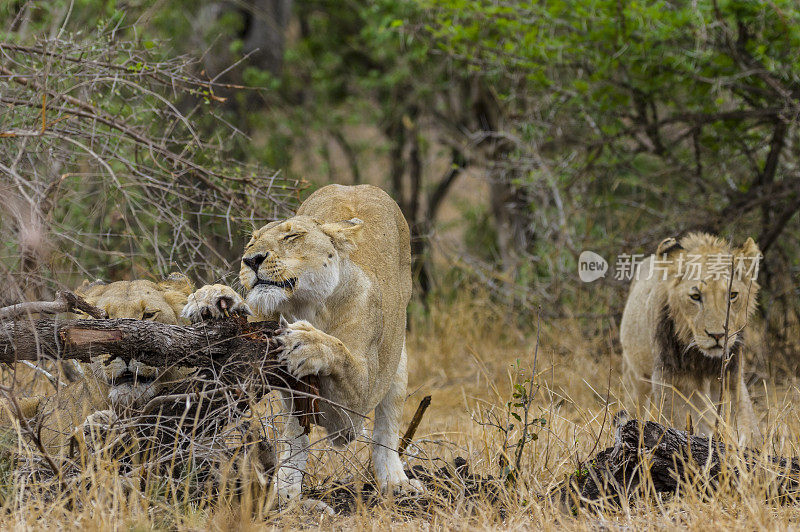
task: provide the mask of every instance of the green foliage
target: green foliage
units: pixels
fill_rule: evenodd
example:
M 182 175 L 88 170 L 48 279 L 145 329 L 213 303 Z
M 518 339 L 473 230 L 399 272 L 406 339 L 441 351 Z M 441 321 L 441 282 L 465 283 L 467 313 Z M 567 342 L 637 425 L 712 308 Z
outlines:
M 620 253 L 648 252 L 661 237 L 691 229 L 708 229 L 735 238 L 767 236 L 797 199 L 797 176 L 791 161 L 799 157 L 795 120 L 800 89 L 800 10 L 796 1 L 719 0 L 715 2 L 585 0 L 580 1 L 409 0 L 341 3 L 329 0 L 295 1 L 293 20 L 288 30 L 282 73 L 275 75 L 245 61 L 233 70 L 236 83 L 251 88 L 199 95 L 210 112 L 196 117 L 198 129 L 238 158 L 280 168 L 289 177 L 302 156 L 318 156 L 312 181 L 338 180 L 331 145 L 346 143 L 362 166 L 381 172 L 365 179 L 382 184 L 403 201 L 397 171 L 408 177 L 410 139 L 418 140 L 423 162 L 435 158 L 443 146 L 459 148 L 476 174 L 502 167 L 489 183 L 506 180 L 518 190 L 532 243 L 519 253 L 525 258 L 509 269 L 497 235 L 497 207 L 486 204 L 462 209 L 466 249 L 484 266 L 510 272 L 516 285 L 503 291 L 548 299 L 550 308 L 578 308 L 589 313 L 620 306 L 620 286 L 611 286 L 599 296 L 575 281 L 575 260 L 582 249 L 593 249 L 611 260 Z M 83 39 L 88 28 L 101 28 L 106 39 L 131 38 L 157 58 L 189 52 L 229 65 L 245 57 L 243 11 L 226 4 L 217 17 L 206 17 L 210 4 L 178 0 L 161 5 L 149 1 L 55 0 L 31 3 L 31 15 L 6 37 L 18 41 L 57 31 L 72 5 L 64 33 Z M 797 279 L 799 226 L 791 217 L 768 259 Z M 773 174 L 762 178 L 778 123 L 787 124 L 786 141 Z M 487 126 L 478 107 L 489 99 L 497 105 L 497 118 Z M 437 277 L 462 287 L 470 272 L 438 272 Z M 221 133 L 218 117 L 248 133 L 250 137 Z M 486 145 L 500 142 L 498 138 L 481 139 L 491 126 L 508 146 L 494 152 Z M 114 111 L 130 117 L 134 111 L 122 91 Z M 368 129 L 377 139 L 353 141 L 347 133 Z M 420 197 L 434 188 L 435 176 L 424 174 Z M 16 6 L 0 5 L 0 20 L 16 16 Z M 790 289 L 765 286 L 789 304 Z M 748 195 L 773 198 L 769 205 L 748 202 Z M 146 72 L 147 62 L 130 64 L 131 72 Z M 214 97 L 228 98 L 223 106 Z
M 574 274 L 573 261 L 581 249 L 592 249 L 612 258 L 619 253 L 648 252 L 660 237 L 690 229 L 715 230 L 738 240 L 750 235 L 761 241 L 783 222 L 776 213 L 792 213 L 795 199 L 779 200 L 772 190 L 796 189 L 798 177 L 788 162 L 800 154 L 796 140 L 789 140 L 798 123 L 784 111 L 800 109 L 800 5 L 792 0 L 769 2 L 734 0 L 714 2 L 621 2 L 609 0 L 526 2 L 416 0 L 425 22 L 410 29 L 407 23 L 397 29 L 414 34 L 452 62 L 452 70 L 466 71 L 496 92 L 507 119 L 506 126 L 518 139 L 511 157 L 522 166 L 530 158 L 542 160 L 550 172 L 527 172 L 520 185 L 531 191 L 534 216 L 545 220 L 531 254 L 546 265 L 535 273 L 540 283 L 552 278 L 564 306 L 574 307 L 585 287 L 574 284 L 566 293 L 557 288 L 558 279 Z M 791 235 L 774 244 L 770 260 L 789 269 L 796 261 L 797 223 L 779 227 Z M 748 195 L 776 197 L 771 207 L 747 206 Z M 784 124 L 789 132 L 783 145 L 769 144 Z M 768 158 L 773 151 L 782 155 L 767 176 Z M 554 181 L 563 204 L 545 190 Z M 561 216 L 570 223 L 554 231 Z M 731 223 L 731 212 L 737 212 L 736 223 Z
M 0 227 L 4 242 L 0 262 L 7 270 L 18 274 L 23 287 L 36 271 L 40 289 L 44 280 L 74 284 L 84 277 L 113 279 L 158 275 L 180 270 L 201 278 L 231 272 L 231 263 L 237 261 L 246 230 L 286 213 L 295 204 L 298 184 L 259 168 L 229 160 L 234 132 L 213 114 L 220 101 L 214 85 L 194 77 L 192 61 L 184 58 L 159 59 L 159 54 L 128 40 L 109 41 L 103 31 L 79 40 L 38 40 L 26 45 L 0 45 L 14 75 L 0 80 L 0 94 L 5 100 L 0 116 L 4 137 L 0 152 L 3 163 L 0 182 L 6 192 L 0 202 L 8 214 Z M 18 300 L 18 294 L 2 295 Z
M 547 419 L 543 417 L 537 417 L 532 415 L 533 404 L 538 388 L 535 375 L 525 377 L 518 358 L 512 368 L 512 373 L 516 379 L 512 382 L 511 399 L 506 403 L 507 423 L 494 423 L 495 428 L 502 433 L 504 443 L 501 458 L 501 477 L 508 484 L 512 484 L 516 481 L 521 468 L 521 460 L 525 449 L 528 444 L 538 441 L 540 431 L 544 430 L 547 425 Z M 510 453 L 516 457 L 512 462 L 508 458 Z M 535 364 L 531 371 L 535 373 Z
M 491 263 L 496 263 L 499 259 L 499 251 L 497 245 L 497 232 L 491 220 L 491 214 L 486 206 L 482 205 L 472 205 L 463 201 L 460 210 L 463 224 L 464 224 L 464 242 L 471 254 Z

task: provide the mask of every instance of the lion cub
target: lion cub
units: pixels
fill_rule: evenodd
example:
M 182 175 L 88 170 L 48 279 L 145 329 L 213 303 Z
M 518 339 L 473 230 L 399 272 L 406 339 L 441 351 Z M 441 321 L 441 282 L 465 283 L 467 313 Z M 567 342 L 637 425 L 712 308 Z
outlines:
M 623 353 L 623 377 L 626 390 L 641 407 L 646 408 L 650 391 L 655 404 L 667 422 L 682 425 L 690 414 L 701 434 L 712 436 L 717 418 L 716 405 L 720 400 L 720 376 L 727 358 L 726 400 L 731 402 L 742 441 L 760 436 L 758 426 L 749 394 L 743 380 L 740 364 L 746 326 L 756 307 L 759 286 L 756 280 L 760 251 L 751 237 L 739 248 L 734 249 L 724 240 L 705 233 L 692 233 L 680 239 L 668 238 L 661 242 L 656 253 L 641 263 L 632 284 L 623 315 L 620 330 Z M 734 270 L 731 282 L 731 263 Z

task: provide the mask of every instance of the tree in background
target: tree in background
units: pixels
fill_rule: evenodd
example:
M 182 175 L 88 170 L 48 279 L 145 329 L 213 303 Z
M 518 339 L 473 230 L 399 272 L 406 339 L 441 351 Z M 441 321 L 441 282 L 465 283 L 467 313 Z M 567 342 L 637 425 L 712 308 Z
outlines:
M 541 192 L 531 197 L 547 199 L 529 210 L 550 212 L 550 221 L 535 249 L 536 253 L 576 255 L 571 242 L 612 251 L 652 251 L 654 243 L 663 236 L 700 229 L 735 236 L 755 235 L 765 255 L 766 309 L 778 337 L 797 325 L 797 250 L 800 202 L 800 177 L 795 162 L 800 154 L 797 131 L 800 102 L 800 10 L 794 1 L 764 3 L 740 0 L 699 3 L 672 2 L 636 3 L 610 1 L 526 3 L 435 1 L 425 2 L 425 24 L 405 28 L 449 57 L 453 63 L 498 92 L 505 128 L 497 133 L 512 143 L 515 163 L 522 166 L 520 186 Z M 557 267 L 549 270 L 553 276 L 563 272 Z
M 244 134 L 227 139 L 228 149 L 242 159 L 291 172 L 297 158 L 317 154 L 323 160 L 311 181 L 378 182 L 391 191 L 411 224 L 418 295 L 452 290 L 436 279 L 470 278 L 525 312 L 546 301 L 545 315 L 588 315 L 587 327 L 612 322 L 626 285 L 609 281 L 592 291 L 575 280 L 576 255 L 590 248 L 612 259 L 619 253 L 651 252 L 662 237 L 701 228 L 734 237 L 755 236 L 766 253 L 764 312 L 776 338 L 789 338 L 798 325 L 797 287 L 800 192 L 797 123 L 800 70 L 800 10 L 792 0 L 765 3 L 743 0 L 691 3 L 672 1 L 641 3 L 600 0 L 536 3 L 512 1 L 412 0 L 401 2 L 270 1 L 137 3 L 118 7 L 113 1 L 21 2 L 2 8 L 12 35 L 31 35 L 48 28 L 96 26 L 99 16 L 117 37 L 158 43 L 153 51 L 167 56 L 188 52 L 201 57 L 193 75 L 214 84 L 214 95 L 228 99 L 211 106 L 198 125 L 209 136 L 221 120 Z M 445 266 L 430 261 L 441 208 L 465 171 L 485 177 L 488 191 L 477 215 L 464 210 L 465 244 L 458 252 L 457 275 L 446 277 Z M 374 141 L 362 142 L 348 133 L 359 127 L 376 131 Z M 346 170 L 332 168 L 333 151 L 344 159 Z

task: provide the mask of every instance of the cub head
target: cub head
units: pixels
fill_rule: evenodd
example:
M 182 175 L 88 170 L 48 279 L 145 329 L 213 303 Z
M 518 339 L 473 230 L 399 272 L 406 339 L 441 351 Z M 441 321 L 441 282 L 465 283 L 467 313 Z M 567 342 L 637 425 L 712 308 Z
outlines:
M 172 273 L 165 281 L 157 283 L 145 280 L 122 281 L 105 284 L 101 282 L 87 283 L 76 291 L 89 303 L 106 311 L 110 319 L 128 318 L 155 321 L 168 324 L 178 324 L 181 311 L 193 289 L 191 282 L 181 274 Z M 109 361 L 107 356 L 94 357 L 90 367 L 92 373 L 99 379 L 109 385 L 109 396 L 112 406 L 123 408 L 136 405 L 140 406 L 154 397 L 166 383 L 172 382 L 181 377 L 183 370 L 175 368 L 163 369 L 145 365 L 134 360 L 127 362 L 117 357 Z
M 756 280 L 761 253 L 751 237 L 739 248 L 732 249 L 725 240 L 703 233 L 692 233 L 678 241 L 673 238 L 666 239 L 659 245 L 652 274 L 665 276 L 665 286 L 668 312 L 675 324 L 676 334 L 684 345 L 697 347 L 708 357 L 722 357 L 725 344 L 726 317 L 728 321 L 728 350 L 742 341 L 742 333 L 756 307 L 759 286 Z M 731 282 L 731 264 L 733 264 L 733 278 Z
M 296 216 L 285 221 L 273 222 L 255 231 L 244 250 L 239 277 L 242 285 L 248 291 L 247 302 L 254 310 L 265 315 L 276 311 L 281 304 L 290 300 L 301 302 L 314 302 L 323 301 L 333 293 L 339 283 L 343 262 L 356 247 L 356 236 L 360 231 L 363 222 L 357 218 L 333 223 L 321 223 L 309 216 Z

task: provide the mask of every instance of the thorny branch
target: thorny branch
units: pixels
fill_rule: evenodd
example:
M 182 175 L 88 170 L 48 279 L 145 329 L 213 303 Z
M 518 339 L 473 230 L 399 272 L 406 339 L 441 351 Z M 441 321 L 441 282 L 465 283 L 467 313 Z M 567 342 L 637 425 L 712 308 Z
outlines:
M 76 310 L 81 311 L 96 319 L 105 319 L 108 317 L 105 311 L 89 304 L 82 298 L 73 292 L 64 290 L 56 293 L 55 301 L 49 302 L 29 302 L 21 303 L 0 308 L 0 321 L 5 320 L 12 320 L 23 315 L 44 314 L 56 314 L 70 312 Z
M 143 262 L 164 275 L 179 266 L 184 273 L 215 278 L 229 270 L 240 249 L 239 230 L 261 225 L 292 212 L 304 183 L 264 169 L 230 160 L 239 134 L 220 118 L 214 107 L 224 100 L 213 93 L 218 83 L 197 78 L 194 60 L 185 57 L 163 60 L 127 41 L 109 41 L 98 47 L 91 40 L 82 42 L 51 38 L 28 46 L 0 42 L 0 206 L 7 215 L 0 236 L 14 246 L 22 267 L 9 263 L 5 269 L 0 301 L 42 298 L 42 289 L 52 284 L 54 256 L 77 272 L 87 272 L 102 267 L 119 268 L 114 264 Z

